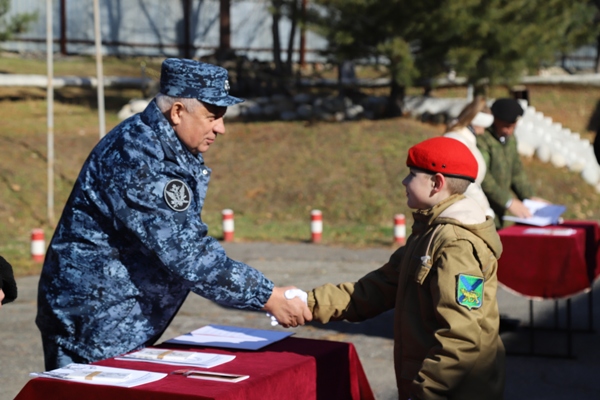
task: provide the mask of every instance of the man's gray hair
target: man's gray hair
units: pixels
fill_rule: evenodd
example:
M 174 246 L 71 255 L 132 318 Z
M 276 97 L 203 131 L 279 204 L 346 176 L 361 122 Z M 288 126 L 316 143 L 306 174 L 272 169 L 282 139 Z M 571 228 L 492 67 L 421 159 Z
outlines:
M 192 113 L 201 105 L 200 101 L 194 98 L 179 98 L 173 97 L 160 93 L 155 96 L 156 103 L 160 111 L 164 113 L 171 109 L 171 108 L 176 102 L 180 102 L 184 105 L 186 112 Z

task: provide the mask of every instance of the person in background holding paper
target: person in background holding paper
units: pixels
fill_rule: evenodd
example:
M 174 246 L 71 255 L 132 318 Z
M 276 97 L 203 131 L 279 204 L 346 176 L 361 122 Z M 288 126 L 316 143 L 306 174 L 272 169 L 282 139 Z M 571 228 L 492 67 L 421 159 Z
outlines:
M 500 239 L 493 222 L 475 202 L 462 194 L 477 175 L 477 162 L 468 148 L 457 140 L 444 137 L 436 137 L 422 142 L 409 149 L 407 161 L 410 173 L 402 182 L 406 189 L 408 207 L 415 209 L 412 232 L 404 246 L 398 249 L 384 266 L 367 274 L 357 282 L 350 282 L 337 285 L 327 284 L 308 292 L 308 303 L 315 321 L 326 323 L 332 320 L 362 321 L 394 308 L 394 360 L 399 399 L 475 399 L 498 400 L 503 398 L 505 369 L 505 352 L 499 333 L 499 314 L 496 296 L 497 286 L 497 261 L 503 251 Z
M 12 266 L 0 255 L 0 309 L 3 304 L 9 303 L 13 301 L 17 298 L 17 285 L 14 276 Z
M 448 128 L 444 136 L 458 140 L 467 146 L 477 161 L 478 165 L 478 173 L 475 182 L 471 183 L 464 194 L 477 202 L 487 215 L 494 218 L 495 214 L 491 208 L 488 200 L 481 187 L 481 183 L 485 177 L 487 168 L 483 156 L 477 147 L 476 136 L 484 133 L 486 128 L 490 127 L 495 120 L 483 96 L 476 96 L 474 100 L 466 106 L 462 110 L 455 121 Z
M 154 344 L 165 330 L 191 291 L 224 306 L 242 309 L 267 311 L 284 327 L 301 325 L 313 318 L 301 298 L 286 299 L 284 292 L 294 287 L 278 288 L 260 272 L 241 262 L 230 259 L 216 239 L 207 235 L 208 229 L 201 216 L 211 171 L 204 163 L 203 155 L 225 131 L 223 117 L 228 107 L 243 101 L 230 95 L 227 70 L 217 66 L 190 60 L 170 58 L 162 63 L 159 93 L 144 111 L 125 120 L 105 136 L 92 151 L 82 168 L 50 243 L 39 282 L 37 324 L 41 332 L 47 370 L 73 363 L 87 363 L 111 357 Z
M 485 161 L 487 172 L 481 184 L 483 191 L 487 197 L 491 207 L 496 214 L 495 218 L 496 226 L 499 230 L 503 225 L 503 217 L 507 211 L 520 218 L 528 218 L 532 216 L 531 212 L 523 203 L 523 199 L 531 199 L 547 203 L 544 199 L 534 197 L 533 190 L 523 168 L 517 149 L 516 140 L 513 135 L 518 118 L 523 115 L 523 110 L 517 100 L 510 98 L 502 98 L 496 100 L 492 105 L 491 110 L 494 117 L 493 125 L 487 129 L 483 135 L 477 136 L 477 145 Z

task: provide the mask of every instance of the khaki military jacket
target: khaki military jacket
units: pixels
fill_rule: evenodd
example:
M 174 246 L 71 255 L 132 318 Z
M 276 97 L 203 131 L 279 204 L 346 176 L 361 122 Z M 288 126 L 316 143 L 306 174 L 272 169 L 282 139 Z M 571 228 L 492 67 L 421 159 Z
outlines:
M 477 136 L 477 146 L 481 152 L 486 164 L 487 172 L 481 184 L 483 191 L 487 197 L 491 207 L 496 215 L 496 225 L 498 228 L 502 227 L 502 217 L 505 215 L 507 202 L 513 197 L 512 190 L 520 201 L 534 196 L 533 190 L 523 168 L 517 149 L 516 139 L 508 136 L 503 144 L 492 132 L 490 127 L 483 134 Z
M 496 297 L 497 285 L 497 261 L 503 248 L 491 218 L 486 219 L 482 210 L 473 200 L 460 195 L 454 195 L 429 210 L 419 210 L 413 214 L 415 221 L 406 245 L 395 252 L 384 266 L 366 275 L 357 282 L 334 285 L 326 284 L 309 292 L 308 303 L 315 320 L 325 323 L 331 320 L 362 321 L 394 308 L 394 361 L 400 399 L 502 399 L 504 383 L 504 348 L 499 335 L 499 315 Z

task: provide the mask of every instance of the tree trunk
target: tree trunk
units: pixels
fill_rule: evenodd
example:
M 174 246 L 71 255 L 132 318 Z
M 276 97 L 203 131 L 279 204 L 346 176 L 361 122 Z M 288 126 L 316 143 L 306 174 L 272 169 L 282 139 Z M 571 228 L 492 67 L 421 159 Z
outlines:
M 293 0 L 290 5 L 291 9 L 290 17 L 291 19 L 291 26 L 290 31 L 287 51 L 286 70 L 286 74 L 290 75 L 292 74 L 293 56 L 294 44 L 295 36 L 297 28 L 298 16 L 298 9 L 297 0 Z
M 595 68 L 594 66 L 595 73 L 600 73 L 600 36 L 598 36 L 597 39 L 597 51 L 595 61 Z
M 392 78 L 391 83 L 390 89 L 390 93 L 386 110 L 386 117 L 397 117 L 402 116 L 402 111 L 404 107 L 404 99 L 406 91 L 406 87 L 399 84 L 396 80 Z
M 272 2 L 273 8 L 273 21 L 272 25 L 273 47 L 273 58 L 275 65 L 276 71 L 280 73 L 282 72 L 281 50 L 281 46 L 279 30 L 279 23 L 281 16 L 281 0 L 275 0 Z
M 231 0 L 220 0 L 220 5 L 219 24 L 220 30 L 219 43 L 219 47 L 217 51 L 217 58 L 221 60 L 228 58 L 231 52 L 231 41 L 230 18 L 230 14 Z

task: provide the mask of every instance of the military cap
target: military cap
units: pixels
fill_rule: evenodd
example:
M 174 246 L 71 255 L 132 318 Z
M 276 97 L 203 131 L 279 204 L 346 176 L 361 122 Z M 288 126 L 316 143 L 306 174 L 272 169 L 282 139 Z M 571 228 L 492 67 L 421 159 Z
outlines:
M 491 107 L 492 114 L 496 120 L 500 120 L 509 123 L 515 123 L 518 117 L 523 115 L 524 111 L 516 99 L 508 98 L 502 98 L 496 100 Z
M 472 153 L 467 146 L 458 140 L 446 137 L 435 137 L 421 142 L 409 149 L 406 164 L 409 167 L 415 168 L 434 173 L 440 173 L 446 176 L 462 178 L 474 182 L 477 176 L 478 168 L 478 164 Z
M 232 96 L 228 93 L 230 88 L 227 70 L 218 66 L 188 59 L 169 58 L 163 61 L 161 69 L 160 88 L 161 93 L 172 97 L 181 98 L 195 98 L 205 103 L 217 106 L 227 107 L 245 101 L 236 97 Z

